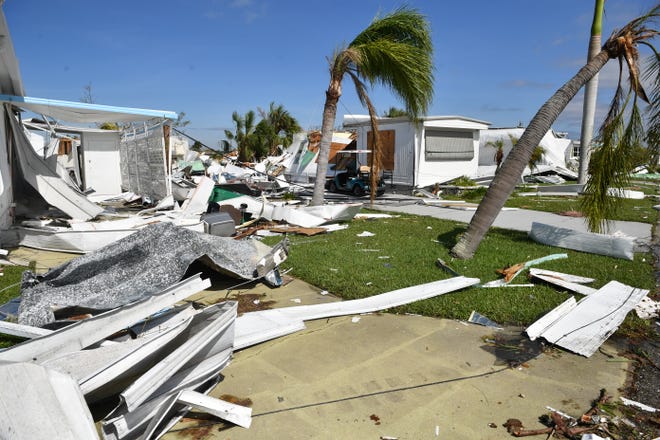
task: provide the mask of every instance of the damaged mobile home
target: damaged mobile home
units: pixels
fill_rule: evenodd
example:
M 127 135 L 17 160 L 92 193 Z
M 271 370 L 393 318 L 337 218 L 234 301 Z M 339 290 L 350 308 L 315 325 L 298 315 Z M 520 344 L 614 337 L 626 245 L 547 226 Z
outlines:
M 496 169 L 495 150 L 488 144 L 493 141 L 502 140 L 504 157 L 512 150 L 512 141 L 520 137 L 525 128 L 490 128 L 491 123 L 462 116 L 430 116 L 423 118 L 416 124 L 406 117 L 386 118 L 379 118 L 378 123 L 382 146 L 382 167 L 390 184 L 421 188 L 440 183 L 445 183 L 462 176 L 482 181 L 488 181 L 494 176 Z M 542 159 L 534 170 L 525 169 L 523 175 L 549 173 L 574 179 L 578 176 L 566 165 L 572 158 L 572 141 L 550 130 L 543 138 L 540 144 L 544 151 Z M 357 132 L 357 149 L 371 149 L 371 128 L 368 115 L 345 115 L 343 124 L 345 129 Z M 365 153 L 363 160 L 368 160 Z

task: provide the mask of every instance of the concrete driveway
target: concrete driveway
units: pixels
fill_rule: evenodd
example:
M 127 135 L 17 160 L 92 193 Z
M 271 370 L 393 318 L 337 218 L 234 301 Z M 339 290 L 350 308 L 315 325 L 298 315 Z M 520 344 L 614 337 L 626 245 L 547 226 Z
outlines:
M 624 383 L 630 362 L 617 356 L 617 347 L 610 341 L 590 358 L 540 346 L 521 335 L 522 328 L 495 329 L 459 321 L 387 313 L 342 317 L 308 322 L 306 330 L 236 352 L 233 361 L 223 372 L 224 379 L 210 395 L 251 405 L 254 414 L 250 429 L 240 428 L 203 414 L 190 414 L 163 438 L 170 439 L 254 439 L 275 438 L 298 439 L 393 439 L 504 439 L 512 437 L 502 425 L 508 418 L 518 418 L 528 428 L 543 428 L 537 418 L 548 412 L 546 405 L 578 417 L 589 409 L 602 387 L 615 394 Z M 297 280 L 284 287 L 273 289 L 260 285 L 233 293 L 258 295 L 262 302 L 272 301 L 275 307 L 306 304 L 336 300 L 304 282 Z M 217 293 L 200 293 L 198 300 L 214 302 Z

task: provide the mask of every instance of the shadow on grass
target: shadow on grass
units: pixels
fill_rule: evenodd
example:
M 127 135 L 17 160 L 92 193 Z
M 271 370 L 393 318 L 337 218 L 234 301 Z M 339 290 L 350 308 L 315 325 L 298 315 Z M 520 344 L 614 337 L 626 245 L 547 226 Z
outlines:
M 485 237 L 491 237 L 504 240 L 509 240 L 514 242 L 535 243 L 532 239 L 529 238 L 527 232 L 495 228 L 490 228 Z M 449 249 L 454 247 L 462 234 L 466 232 L 468 226 L 457 226 L 449 231 L 438 235 L 437 239 L 439 243 Z
M 449 249 L 453 248 L 457 242 L 461 234 L 465 232 L 467 228 L 462 226 L 458 226 L 447 232 L 438 235 L 437 239 L 439 243 Z

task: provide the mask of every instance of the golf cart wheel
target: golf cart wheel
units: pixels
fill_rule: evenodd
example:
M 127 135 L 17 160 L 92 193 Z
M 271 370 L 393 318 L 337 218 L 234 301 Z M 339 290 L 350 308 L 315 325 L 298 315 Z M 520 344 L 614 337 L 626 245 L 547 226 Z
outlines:
M 364 189 L 360 186 L 359 185 L 355 185 L 352 190 L 352 194 L 357 197 L 360 197 L 364 195 L 365 193 Z
M 338 191 L 337 190 L 337 187 L 334 181 L 331 181 L 329 185 L 329 191 L 334 192 Z

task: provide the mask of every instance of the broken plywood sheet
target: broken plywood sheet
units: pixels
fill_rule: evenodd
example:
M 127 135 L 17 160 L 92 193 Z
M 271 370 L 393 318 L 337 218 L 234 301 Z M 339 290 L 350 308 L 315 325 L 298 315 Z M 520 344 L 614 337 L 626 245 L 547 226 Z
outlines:
M 538 337 L 542 337 L 549 342 L 587 357 L 591 356 L 610 335 L 615 332 L 627 314 L 631 310 L 648 294 L 648 290 L 640 289 L 625 285 L 616 281 L 612 281 L 577 303 L 573 297 L 566 301 L 526 329 L 528 336 L 533 340 Z
M 94 252 L 80 256 L 50 271 L 41 277 L 33 277 L 26 283 L 28 275 L 24 274 L 24 288 L 21 293 L 22 299 L 19 309 L 18 322 L 25 325 L 42 326 L 54 320 L 53 308 L 77 306 L 98 310 L 112 309 L 157 292 L 179 281 L 194 261 L 200 261 L 215 271 L 232 277 L 249 280 L 259 279 L 273 270 L 286 256 L 286 241 L 272 248 L 256 240 L 242 241 L 195 232 L 164 222 L 147 226 L 135 233 Z
M 509 286 L 512 280 L 525 270 L 535 265 L 554 260 L 568 258 L 568 254 L 562 253 L 560 254 L 552 254 L 522 263 L 518 263 L 503 269 L 498 269 L 497 272 L 503 274 L 504 278 L 484 283 L 481 287 L 487 288 Z M 516 286 L 523 286 L 522 284 Z
M 590 253 L 632 260 L 634 259 L 634 238 L 586 232 L 582 232 L 570 229 L 557 227 L 541 223 L 533 222 L 529 235 L 533 240 L 543 244 Z
M 13 362 L 8 363 L 0 362 L 0 387 L 4 404 L 0 405 L 0 439 L 28 439 L 33 440 L 50 439 L 73 440 L 99 438 L 93 419 L 76 381 L 65 373 L 58 372 L 33 363 Z

